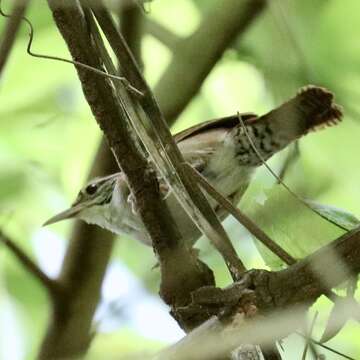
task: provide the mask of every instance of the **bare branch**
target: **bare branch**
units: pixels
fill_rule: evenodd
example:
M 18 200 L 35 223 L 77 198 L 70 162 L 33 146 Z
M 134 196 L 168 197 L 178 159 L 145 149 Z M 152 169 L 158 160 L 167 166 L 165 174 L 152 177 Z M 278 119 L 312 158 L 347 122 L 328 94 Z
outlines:
M 330 347 L 325 345 L 318 341 L 311 339 L 310 338 L 310 342 L 315 345 L 317 345 L 341 357 L 345 359 L 352 360 L 356 360 L 356 359 L 345 354 Z M 306 339 L 306 337 L 305 335 L 298 332 L 296 332 L 297 334 L 305 339 Z
M 148 148 L 149 155 L 154 157 L 154 162 L 174 192 L 177 198 L 185 210 L 203 232 L 212 242 L 223 257 L 230 272 L 234 279 L 239 279 L 240 275 L 245 269 L 222 226 L 211 207 L 202 193 L 197 190 L 197 185 L 184 171 L 181 165 L 184 161 L 180 152 L 176 145 L 158 105 L 151 91 L 146 83 L 121 35 L 117 30 L 110 16 L 104 7 L 100 6 L 97 0 L 97 4 L 93 7 L 93 11 L 103 31 L 121 64 L 123 70 L 128 76 L 132 83 L 146 95 L 137 99 L 141 105 L 148 118 L 147 124 L 142 125 L 143 129 L 150 128 L 155 136 L 146 140 L 147 136 L 145 131 L 142 131 L 142 140 Z M 165 170 L 161 164 L 167 165 L 168 169 Z M 161 146 L 164 151 L 163 153 L 159 151 Z M 153 140 L 158 147 L 152 145 Z M 158 246 L 154 241 L 153 246 Z M 163 155 L 168 158 L 162 159 Z M 133 122 L 135 128 L 137 124 Z
M 205 79 L 211 70 L 220 59 L 225 51 L 238 36 L 242 35 L 262 11 L 265 8 L 266 0 L 223 0 L 220 2 L 216 2 L 207 14 L 205 14 L 199 27 L 190 37 L 178 42 L 176 48 L 173 53 L 172 61 L 162 76 L 155 88 L 155 95 L 159 102 L 161 108 L 169 123 L 173 122 L 179 114 L 187 105 L 190 101 L 198 92 Z M 176 84 L 176 92 L 173 91 L 174 84 Z
M 270 250 L 275 254 L 288 265 L 294 264 L 296 260 L 275 242 L 264 232 L 249 218 L 244 214 L 237 208 L 227 199 L 218 192 L 208 181 L 189 164 L 183 165 L 186 166 L 188 171 L 194 176 L 199 183 L 209 194 L 212 197 L 232 215 L 252 234 L 260 241 Z
M 188 302 L 190 291 L 204 285 L 212 283 L 213 279 L 208 272 L 204 274 L 204 266 L 200 267 L 197 261 L 188 251 L 179 240 L 179 236 L 164 203 L 159 197 L 157 180 L 155 174 L 132 140 L 133 138 L 126 125 L 128 114 L 122 104 L 118 102 L 116 95 L 111 84 L 96 74 L 87 71 L 80 67 L 76 67 L 83 87 L 84 93 L 96 119 L 107 137 L 108 142 L 128 180 L 129 185 L 135 197 L 139 213 L 154 243 L 163 244 L 158 248 L 160 257 L 172 259 L 164 265 L 174 267 L 167 272 L 168 301 L 174 297 L 177 303 Z M 88 249 L 85 238 L 82 243 L 73 244 L 74 251 L 81 253 L 75 258 L 86 262 L 84 267 L 70 260 L 70 264 L 65 262 L 61 278 L 68 288 L 74 289 L 74 293 L 68 292 L 68 296 L 61 299 L 56 305 L 54 312 L 54 318 L 43 342 L 40 359 L 68 357 L 83 353 L 91 340 L 90 327 L 92 316 L 74 315 L 81 303 L 90 301 L 90 305 L 85 307 L 87 315 L 93 314 L 98 300 L 99 282 L 101 280 L 106 262 L 97 265 L 99 271 L 93 274 L 98 276 L 92 281 L 83 281 L 89 275 L 83 272 L 83 268 L 90 266 L 89 261 L 97 258 L 95 249 Z M 73 58 L 82 63 L 101 69 L 102 62 L 90 36 L 83 9 L 79 7 L 78 3 L 72 4 L 54 0 L 49 0 L 49 4 L 58 27 L 66 41 Z M 88 299 L 82 291 L 92 292 L 92 299 Z M 102 242 L 92 243 L 93 247 L 102 246 Z M 111 245 L 106 247 L 107 251 L 111 250 Z M 90 258 L 88 251 L 92 254 Z M 66 283 L 70 280 L 71 284 Z
M 279 176 L 278 184 L 279 184 L 284 181 L 284 179 L 291 166 L 294 165 L 299 158 L 300 156 L 300 150 L 298 141 L 296 141 L 290 148 L 285 160 L 279 172 L 278 178 Z
M 0 230 L 0 242 L 4 244 L 17 259 L 28 272 L 34 276 L 44 287 L 48 291 L 50 296 L 53 298 L 58 295 L 59 291 L 59 284 L 55 281 L 48 277 L 29 256 L 14 242 L 6 235 Z
M 209 38 L 207 34 L 215 30 L 216 42 L 212 42 L 213 46 L 209 46 L 199 61 L 187 68 L 189 64 L 187 57 L 183 55 L 180 49 L 178 51 L 155 90 L 156 94 L 165 117 L 169 122 L 173 122 L 178 115 L 184 109 L 191 99 L 198 91 L 205 78 L 220 59 L 223 53 L 236 36 L 241 35 L 261 12 L 265 6 L 266 0 L 258 1 L 248 0 L 244 2 L 226 0 L 220 5 L 215 5 L 212 11 L 203 20 L 200 27 L 197 31 L 197 35 L 188 39 L 187 51 L 189 54 L 197 52 L 200 46 L 203 46 Z M 72 242 L 83 243 L 86 248 L 86 242 L 98 242 L 99 233 L 111 237 L 111 235 L 99 229 L 94 230 L 94 236 L 89 232 L 84 230 L 88 227 L 85 223 L 77 224 L 78 230 L 73 233 L 78 235 Z M 114 164 L 110 150 L 106 141 L 102 141 L 98 153 L 103 154 L 100 161 L 94 161 L 94 168 L 101 168 L 101 164 L 104 164 L 109 161 Z M 117 167 L 110 164 L 99 171 L 92 171 L 92 176 L 115 172 Z M 175 92 L 171 91 L 173 98 L 171 98 L 169 93 L 166 89 L 172 88 L 174 82 L 181 91 Z M 212 14 L 222 14 L 217 19 L 217 26 L 214 26 L 212 19 Z M 183 82 L 183 76 L 191 72 L 190 82 Z M 132 41 L 127 43 L 132 47 Z M 76 263 L 76 256 L 73 261 Z M 220 40 L 224 38 L 224 43 Z M 69 258 L 73 257 L 69 253 Z M 230 7 L 231 11 L 227 11 Z M 90 256 L 90 252 L 86 253 Z
M 167 231 L 166 239 L 176 241 L 176 234 L 170 234 L 172 227 L 160 214 L 164 214 L 164 206 L 159 204 L 156 180 L 148 170 L 147 160 L 143 159 L 131 142 L 123 123 L 119 122 L 125 115 L 115 99 L 110 84 L 104 81 L 101 77 L 78 68 L 78 72 L 83 86 L 84 92 L 96 118 L 106 134 L 110 136 L 108 140 L 118 158 L 122 160 L 123 169 L 128 176 L 129 183 L 137 197 L 151 196 L 138 202 L 142 204 L 147 203 L 158 207 L 146 213 L 150 217 L 154 215 L 158 219 L 143 219 L 145 224 L 153 220 L 155 225 L 161 219 L 162 228 L 158 227 L 156 236 L 161 236 Z M 82 13 L 76 5 L 64 4 L 58 1 L 50 1 L 49 5 L 53 12 L 54 18 L 65 39 L 74 58 L 93 67 L 101 68 L 98 54 L 94 51 Z M 50 327 L 42 347 L 41 358 L 56 358 L 70 356 L 84 351 L 88 345 L 91 317 L 84 320 L 77 318 L 78 324 L 68 316 L 58 316 L 56 319 L 59 325 Z M 62 309 L 54 310 L 63 313 L 65 308 L 72 308 L 79 301 L 84 301 L 83 294 L 79 294 L 79 290 L 83 290 L 81 284 L 75 299 L 67 298 L 67 304 L 62 304 Z M 71 264 L 80 268 L 73 274 L 77 276 L 76 282 L 71 285 L 76 286 L 82 283 L 79 279 L 89 275 L 79 273 L 83 268 L 75 263 Z M 88 338 L 70 340 L 76 333 L 80 333 Z M 91 300 L 94 310 L 99 297 L 93 297 Z M 88 245 L 84 244 L 78 251 L 88 252 Z M 91 259 L 83 256 L 83 260 L 88 261 Z M 79 247 L 79 242 L 73 246 Z M 100 246 L 101 242 L 96 246 Z
M 12 48 L 23 17 L 28 6 L 30 0 L 14 0 L 11 15 L 4 14 L 1 10 L 1 16 L 9 17 L 0 39 L 0 76 L 2 72 L 8 59 Z M 1 6 L 1 0 L 0 2 L 0 8 Z
M 125 77 L 119 76 L 116 74 L 109 74 L 101 70 L 78 61 L 71 60 L 56 56 L 34 53 L 32 50 L 32 44 L 34 35 L 34 31 L 33 27 L 31 23 L 27 18 L 23 17 L 23 19 L 28 25 L 30 30 L 29 37 L 29 41 L 27 46 L 27 50 L 28 54 L 32 56 L 37 58 L 51 60 L 58 61 L 74 65 L 95 73 L 100 75 L 106 78 L 106 77 L 114 80 L 121 81 L 126 87 L 128 89 L 138 96 L 143 96 L 144 94 L 129 83 L 129 82 Z
M 176 48 L 179 42 L 183 41 L 183 39 L 177 35 L 161 24 L 157 22 L 152 19 L 147 19 L 145 23 L 145 30 L 151 35 L 172 51 L 176 51 Z
M 60 355 L 64 348 L 73 354 L 85 352 L 89 344 L 91 323 L 99 297 L 99 293 L 101 284 L 114 242 L 114 235 L 97 227 L 88 225 L 82 222 L 77 222 L 71 237 L 70 245 L 67 251 L 61 274 L 60 281 L 67 286 L 72 294 L 72 303 L 68 303 L 62 314 L 55 312 L 45 339 L 42 352 L 46 354 L 46 348 L 51 348 Z M 161 106 L 165 111 L 165 117 L 170 120 L 180 113 L 190 100 L 192 94 L 196 93 L 201 83 L 219 59 L 228 45 L 217 41 L 217 45 L 211 48 L 203 58 L 201 63 L 191 69 L 195 81 L 191 83 L 195 90 L 184 90 L 180 96 L 172 92 L 176 98 L 175 104 L 165 92 L 158 95 Z M 107 143 L 104 139 L 100 146 L 89 177 L 113 173 L 117 170 L 117 166 Z M 247 25 L 251 24 L 251 20 L 261 11 L 254 11 L 238 16 L 230 10 L 228 16 L 234 15 L 234 19 L 230 23 L 224 15 L 217 20 L 219 37 L 223 36 L 227 40 L 227 34 L 233 33 L 233 29 L 239 33 L 245 30 L 248 26 L 241 26 L 241 22 L 247 22 Z M 175 77 L 170 74 L 177 68 L 173 62 L 167 71 L 167 75 L 162 80 L 163 85 L 166 89 L 174 83 L 185 85 L 182 81 L 182 74 L 178 72 Z M 134 27 L 126 27 L 126 22 L 122 21 L 122 31 L 127 37 L 128 44 L 132 49 L 134 42 L 140 43 L 139 37 L 128 36 L 139 30 Z M 207 38 L 206 31 L 202 31 L 202 37 L 198 36 L 196 41 L 191 42 L 195 52 Z M 206 23 L 209 30 L 215 26 L 209 15 L 202 23 L 204 30 Z M 220 11 L 224 14 L 222 6 L 215 6 L 214 13 Z M 185 64 L 189 63 L 185 57 L 178 58 Z M 254 7 L 258 7 L 257 2 L 247 0 L 248 4 L 254 3 Z M 243 5 L 238 2 L 233 3 L 237 9 Z M 134 8 L 131 16 L 139 16 L 134 13 L 139 9 Z M 212 59 L 210 67 L 207 61 L 207 56 Z M 175 105 L 176 112 L 172 111 Z M 81 312 L 77 310 L 81 307 Z M 72 334 L 77 334 L 75 338 Z

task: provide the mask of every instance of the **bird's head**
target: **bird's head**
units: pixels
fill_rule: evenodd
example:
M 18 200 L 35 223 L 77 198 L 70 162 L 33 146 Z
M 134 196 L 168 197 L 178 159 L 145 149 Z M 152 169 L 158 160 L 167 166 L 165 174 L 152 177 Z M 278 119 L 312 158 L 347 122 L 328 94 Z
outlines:
M 67 219 L 74 218 L 78 218 L 90 223 L 94 223 L 100 225 L 102 225 L 105 210 L 109 205 L 112 199 L 117 180 L 121 174 L 117 173 L 112 175 L 91 180 L 88 184 L 81 189 L 75 201 L 70 208 L 52 217 L 44 223 L 44 226 L 48 225 Z

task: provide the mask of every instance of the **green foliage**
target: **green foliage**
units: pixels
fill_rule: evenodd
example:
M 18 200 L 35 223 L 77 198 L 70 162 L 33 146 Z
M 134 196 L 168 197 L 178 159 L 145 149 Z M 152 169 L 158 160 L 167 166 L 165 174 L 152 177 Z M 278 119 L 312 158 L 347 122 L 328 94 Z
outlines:
M 322 246 L 340 236 L 347 231 L 355 227 L 359 222 L 352 214 L 336 208 L 319 204 L 314 202 L 306 201 L 305 204 L 291 194 L 281 185 L 274 185 L 271 189 L 265 190 L 262 199 L 251 203 L 247 212 L 250 217 L 255 220 L 257 225 L 262 229 L 284 249 L 292 256 L 297 259 L 303 258 L 315 251 Z M 255 240 L 256 245 L 265 261 L 268 266 L 273 269 L 278 269 L 284 266 L 283 262 L 275 255 L 270 252 L 264 245 L 257 240 Z
M 317 213 L 325 219 L 332 223 L 337 225 L 345 230 L 349 231 L 353 229 L 359 225 L 359 220 L 352 214 L 346 211 L 332 206 L 320 204 L 309 200 L 304 201 Z
M 285 176 L 285 182 L 303 198 L 314 199 L 309 204 L 324 216 L 348 229 L 357 225 L 360 212 L 360 171 L 357 158 L 359 147 L 358 105 L 360 69 L 360 57 L 358 16 L 360 8 L 359 0 L 338 1 L 332 0 L 277 1 L 271 1 L 271 7 L 226 54 L 207 79 L 199 94 L 181 116 L 174 130 L 178 130 L 210 118 L 229 115 L 238 111 L 266 112 L 275 104 L 294 94 L 297 88 L 308 83 L 324 84 L 334 92 L 339 103 L 345 106 L 345 119 L 342 125 L 309 136 L 300 143 L 301 157 Z M 20 35 L 0 83 L 0 217 L 2 228 L 36 260 L 37 256 L 34 239 L 46 218 L 70 205 L 86 176 L 101 135 L 82 96 L 76 73 L 71 65 L 30 57 L 26 52 L 28 29 L 23 24 Z M 346 232 L 316 214 L 291 196 L 283 187 L 276 185 L 266 169 L 261 168 L 240 206 L 275 240 L 295 257 L 299 259 Z M 14 311 L 21 330 L 17 336 L 22 339 L 28 360 L 33 358 L 44 331 L 49 308 L 45 292 L 0 245 L 0 305 L 7 301 L 15 305 Z M 182 36 L 189 35 L 201 21 L 201 14 L 218 1 L 196 0 L 181 0 L 174 2 L 155 0 L 151 3 L 151 16 Z M 132 351 L 155 351 L 160 345 L 158 341 L 147 340 L 127 328 L 109 334 L 100 334 L 94 343 L 89 359 L 117 358 Z M 158 292 L 159 271 L 150 269 L 156 262 L 151 250 L 126 239 L 117 243 L 113 260 L 122 262 L 154 293 Z M 35 27 L 34 52 L 70 58 L 67 50 L 51 19 L 47 6 L 34 1 L 28 14 Z M 238 252 L 248 267 L 264 266 L 256 247 L 269 267 L 278 269 L 284 265 L 258 242 L 253 247 L 249 237 L 238 223 L 228 219 L 227 226 Z M 153 86 L 171 59 L 171 53 L 155 39 L 146 36 L 143 43 L 145 74 Z M 356 358 L 360 357 L 358 341 L 360 335 L 359 324 L 349 322 L 340 335 L 331 341 L 331 345 Z M 216 272 L 218 283 L 225 286 L 230 280 L 221 260 L 206 242 L 202 241 L 202 256 Z M 67 245 L 72 221 L 57 224 L 48 229 Z M 287 152 L 270 161 L 273 170 L 279 170 Z M 321 299 L 316 306 L 322 311 L 331 305 Z M 294 358 L 294 347 L 288 347 L 289 359 Z M 336 208 L 318 204 L 333 204 Z M 321 336 L 322 328 L 315 333 Z

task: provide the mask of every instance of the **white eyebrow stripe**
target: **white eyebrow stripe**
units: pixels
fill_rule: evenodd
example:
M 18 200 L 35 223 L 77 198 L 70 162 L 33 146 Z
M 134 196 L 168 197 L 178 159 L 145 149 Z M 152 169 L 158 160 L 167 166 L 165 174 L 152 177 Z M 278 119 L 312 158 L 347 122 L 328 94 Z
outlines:
M 113 178 L 115 178 L 121 175 L 122 174 L 121 172 L 117 172 L 117 173 L 109 175 L 103 177 L 99 177 L 91 180 L 86 186 L 85 188 L 90 185 L 92 184 L 96 185 L 95 184 L 103 185 L 102 184 Z

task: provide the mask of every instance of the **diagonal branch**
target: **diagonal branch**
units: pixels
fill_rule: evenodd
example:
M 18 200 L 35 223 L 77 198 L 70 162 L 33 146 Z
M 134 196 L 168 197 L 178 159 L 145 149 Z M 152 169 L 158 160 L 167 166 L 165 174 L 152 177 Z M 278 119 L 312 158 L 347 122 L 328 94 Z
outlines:
M 9 17 L 4 30 L 0 37 L 0 76 L 2 72 L 8 59 L 12 48 L 14 44 L 17 33 L 20 27 L 21 22 L 29 3 L 29 0 L 13 0 L 13 6 L 12 11 L 10 16 L 5 15 Z M 2 15 L 5 16 L 4 12 Z
M 125 43 L 123 38 L 116 28 L 109 14 L 103 6 L 97 2 L 92 9 L 103 31 L 121 64 L 123 71 L 128 75 L 129 79 L 146 96 L 140 97 L 137 99 L 141 106 L 147 116 L 147 123 L 140 125 L 145 129 L 146 127 L 151 129 L 153 135 L 152 139 L 146 134 L 146 130 L 142 132 L 141 138 L 148 150 L 159 170 L 167 181 L 169 186 L 173 189 L 175 195 L 185 210 L 203 232 L 212 242 L 223 257 L 227 266 L 234 279 L 238 279 L 245 268 L 238 256 L 221 224 L 203 194 L 198 191 L 197 184 L 189 177 L 180 164 L 184 161 L 180 152 L 176 145 L 158 105 L 150 89 L 145 81 Z M 165 152 L 159 152 L 161 147 Z M 153 242 L 155 248 L 159 245 Z M 136 123 L 132 124 L 136 129 Z M 165 153 L 165 158 L 161 155 Z M 169 166 L 165 171 L 165 166 Z M 152 144 L 155 140 L 155 146 Z M 149 137 L 147 141 L 144 140 Z
M 207 180 L 190 165 L 186 163 L 184 165 L 186 168 L 210 196 L 216 201 L 225 209 L 254 236 L 266 247 L 276 255 L 288 265 L 293 265 L 298 261 L 294 258 L 273 240 L 247 216 L 241 212 L 241 210 L 237 208 L 227 199 L 218 192 Z M 339 300 L 339 296 L 331 290 L 325 294 L 333 302 Z
M 126 106 L 133 106 L 118 101 L 112 85 L 97 74 L 88 71 L 82 67 L 77 67 L 78 74 L 82 85 L 85 96 L 98 123 L 105 134 L 108 142 L 122 170 L 127 176 L 128 183 L 134 195 L 139 213 L 146 228 L 154 243 L 161 244 L 157 249 L 160 259 L 172 259 L 166 263 L 161 262 L 162 266 L 172 267 L 172 271 L 167 271 L 168 276 L 165 280 L 168 287 L 169 296 L 174 297 L 176 302 L 180 304 L 188 301 L 190 291 L 212 282 L 212 277 L 208 278 L 208 273 L 204 274 L 195 257 L 189 255 L 188 250 L 180 240 L 179 235 L 166 206 L 159 196 L 158 186 L 156 176 L 146 159 L 139 150 L 135 143 L 127 125 L 128 117 Z M 87 348 L 91 339 L 89 332 L 92 316 L 83 317 L 82 309 L 84 301 L 90 300 L 91 308 L 86 305 L 86 310 L 93 314 L 98 300 L 98 290 L 94 293 L 92 299 L 84 298 L 84 291 L 88 291 L 91 286 L 98 286 L 98 282 L 94 283 L 86 281 L 84 286 L 84 278 L 89 275 L 83 272 L 82 264 L 65 261 L 60 280 L 66 285 L 68 292 L 55 304 L 54 315 L 41 349 L 40 359 L 70 357 L 84 352 Z M 62 1 L 49 0 L 49 5 L 56 23 L 67 44 L 73 59 L 93 67 L 101 69 L 102 62 L 91 38 L 85 17 L 86 9 L 82 9 L 78 4 L 69 4 Z M 89 261 L 96 257 L 94 251 L 90 248 L 92 256 L 82 256 L 85 267 L 89 267 Z M 88 251 L 87 246 L 79 247 L 80 243 L 73 243 L 74 250 L 82 254 Z M 66 277 L 67 275 L 77 275 L 77 279 Z M 106 263 L 102 262 L 100 271 L 100 275 Z M 67 273 L 68 268 L 74 270 L 72 274 Z M 103 245 L 91 243 L 94 247 Z M 78 280 L 69 284 L 68 280 Z M 107 249 L 111 251 L 111 244 Z M 76 272 L 75 266 L 79 267 Z
M 6 235 L 0 230 L 0 242 L 4 244 L 17 259 L 28 272 L 34 276 L 44 287 L 48 291 L 50 296 L 54 299 L 59 293 L 60 288 L 58 283 L 47 276 L 31 258 L 14 242 Z
M 161 24 L 157 22 L 152 19 L 147 19 L 145 23 L 145 30 L 151 35 L 172 51 L 177 51 L 175 50 L 179 42 L 183 41 L 183 39 L 179 36 L 174 33 Z
M 55 314 L 43 344 L 43 353 L 46 347 L 54 349 L 53 355 L 58 347 L 60 355 L 61 346 L 65 344 L 68 350 L 73 354 L 85 352 L 89 344 L 91 323 L 99 298 L 100 288 L 114 243 L 114 235 L 97 227 L 88 225 L 82 222 L 77 222 L 71 236 L 70 244 L 67 250 L 60 278 L 72 294 L 73 301 L 65 310 L 65 315 L 61 321 L 57 321 L 59 314 Z M 178 53 L 177 61 L 172 62 L 161 80 L 161 88 L 169 88 L 175 84 L 187 87 L 178 95 L 171 91 L 176 98 L 174 102 L 165 91 L 157 92 L 157 96 L 166 119 L 174 121 L 176 116 L 183 110 L 190 100 L 193 94 L 197 93 L 203 81 L 219 59 L 231 41 L 226 34 L 241 34 L 261 12 L 263 6 L 259 6 L 259 1 L 247 0 L 245 5 L 245 1 L 232 1 L 233 8 L 227 16 L 233 18 L 230 22 L 225 15 L 223 4 L 214 4 L 213 13 L 224 14 L 217 19 L 216 27 L 213 21 L 208 15 L 201 23 L 201 34 L 193 38 L 196 40 L 189 39 L 188 49 L 193 47 L 195 51 L 208 40 L 206 33 L 215 27 L 219 38 L 225 38 L 227 43 L 216 42 L 216 46 L 209 48 L 201 61 L 185 70 L 192 73 L 192 80 L 189 84 L 182 82 L 183 74 L 177 70 L 180 61 L 187 65 L 187 58 Z M 101 143 L 91 171 L 89 177 L 103 175 L 116 172 L 118 168 L 107 143 L 104 139 Z M 122 30 L 123 34 L 130 34 L 127 38 L 129 47 L 134 49 L 134 43 L 140 43 L 139 37 L 132 38 L 131 34 L 137 32 L 137 28 L 127 28 L 124 21 Z M 139 10 L 135 6 L 127 15 L 127 19 L 131 17 L 139 17 Z M 254 10 L 248 9 L 253 4 Z M 209 65 L 207 57 L 211 60 Z M 76 335 L 74 343 L 74 332 Z M 81 307 L 81 312 L 77 310 Z M 68 318 L 65 322 L 66 314 Z M 226 0 L 225 4 L 230 2 Z
M 249 218 L 244 214 L 237 208 L 227 199 L 218 192 L 200 173 L 189 164 L 185 164 L 186 168 L 195 178 L 211 197 L 215 200 L 225 209 L 232 215 L 252 234 L 260 241 L 271 251 L 287 264 L 290 265 L 294 264 L 297 261 L 276 243 Z
M 266 0 L 222 0 L 221 2 L 217 2 L 203 18 L 197 30 L 189 37 L 177 42 L 176 47 L 173 53 L 172 61 L 162 76 L 155 88 L 155 95 L 159 102 L 160 106 L 168 121 L 172 123 L 180 113 L 197 93 L 210 71 L 221 58 L 224 52 L 238 36 L 242 35 L 257 17 L 259 16 L 266 5 Z M 173 91 L 174 84 L 176 84 L 176 92 Z
M 66 344 L 67 352 L 71 354 L 84 353 L 87 349 L 91 340 L 91 333 L 92 321 L 100 296 L 101 286 L 112 251 L 115 239 L 113 234 L 99 227 L 89 225 L 84 222 L 76 222 L 72 232 L 59 279 L 72 295 L 72 303 L 67 303 L 62 317 L 55 311 L 48 330 L 43 341 L 41 352 L 46 354 L 50 351 L 55 358 L 62 356 L 62 344 Z M 118 168 L 116 161 L 104 137 L 99 147 L 89 174 L 89 178 L 106 175 L 116 172 Z M 140 9 L 136 7 L 131 14 L 132 17 L 138 17 Z M 140 43 L 140 38 L 132 38 L 131 46 L 135 41 Z M 80 308 L 82 310 L 71 311 Z M 72 336 L 76 332 L 76 337 Z

